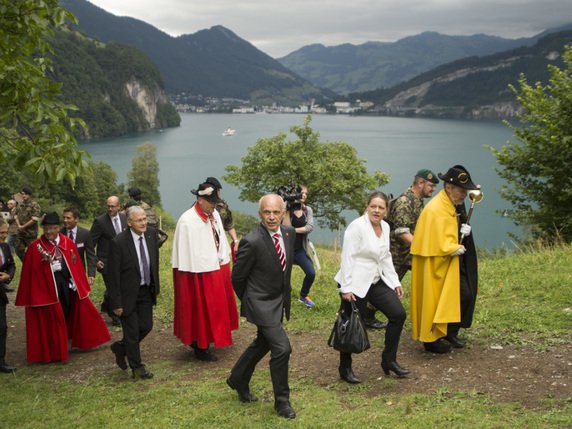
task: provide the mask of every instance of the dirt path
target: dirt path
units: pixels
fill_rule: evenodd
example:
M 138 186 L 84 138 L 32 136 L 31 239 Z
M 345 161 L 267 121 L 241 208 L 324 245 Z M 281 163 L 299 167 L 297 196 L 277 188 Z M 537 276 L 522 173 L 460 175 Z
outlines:
M 539 407 L 543 399 L 572 399 L 572 344 L 568 343 L 546 352 L 538 352 L 529 347 L 518 347 L 512 346 L 494 349 L 488 345 L 475 345 L 444 355 L 435 355 L 424 352 L 420 344 L 411 340 L 409 331 L 403 334 L 397 361 L 412 372 L 408 378 L 384 384 L 385 377 L 380 367 L 380 346 L 384 331 L 370 331 L 371 349 L 360 355 L 354 356 L 354 372 L 364 381 L 375 385 L 371 394 L 430 393 L 445 387 L 452 391 L 462 390 L 491 395 L 502 402 L 516 402 L 526 407 Z M 326 345 L 326 334 L 322 335 L 304 334 L 289 334 L 294 350 L 291 359 L 291 373 L 293 377 L 303 376 L 311 379 L 320 386 L 328 386 L 340 382 L 337 372 L 338 354 Z M 169 360 L 182 364 L 194 358 L 188 348 L 183 346 L 172 334 L 172 327 L 168 325 L 156 325 L 153 331 L 142 343 L 142 354 L 147 365 L 152 369 L 155 362 Z M 107 344 L 89 352 L 72 351 L 64 373 L 66 378 L 82 382 L 96 369 L 117 371 L 112 355 Z M 25 333 L 24 311 L 10 303 L 7 310 L 9 328 L 7 362 L 21 368 L 26 366 Z M 220 361 L 213 363 L 201 363 L 199 368 L 210 369 L 214 367 L 229 369 L 254 336 L 255 331 L 251 325 L 242 320 L 240 329 L 234 334 L 234 346 L 216 351 Z M 109 326 L 113 338 L 121 338 L 120 329 Z M 261 365 L 268 366 L 265 360 Z

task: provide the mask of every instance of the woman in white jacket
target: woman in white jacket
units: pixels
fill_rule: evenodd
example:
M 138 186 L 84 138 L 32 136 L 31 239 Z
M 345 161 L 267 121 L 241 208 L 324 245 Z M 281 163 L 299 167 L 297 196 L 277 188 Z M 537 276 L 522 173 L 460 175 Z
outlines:
M 401 332 L 407 316 L 400 300 L 404 294 L 393 264 L 390 251 L 390 227 L 383 219 L 387 213 L 388 197 L 383 192 L 375 192 L 369 197 L 365 214 L 351 223 L 345 231 L 340 270 L 335 276 L 341 297 L 341 308 L 351 312 L 351 301 L 355 302 L 362 318 L 368 301 L 389 318 L 385 336 L 385 345 L 381 358 L 381 366 L 386 376 L 391 371 L 401 378 L 410 372 L 397 364 L 396 358 Z M 339 376 L 350 384 L 361 383 L 352 370 L 352 354 L 340 352 Z

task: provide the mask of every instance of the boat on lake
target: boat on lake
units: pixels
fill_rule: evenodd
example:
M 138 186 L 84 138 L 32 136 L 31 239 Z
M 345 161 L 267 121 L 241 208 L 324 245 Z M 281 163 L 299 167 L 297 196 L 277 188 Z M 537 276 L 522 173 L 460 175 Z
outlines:
M 230 127 L 228 127 L 222 134 L 222 136 L 232 136 L 236 134 L 236 130 Z

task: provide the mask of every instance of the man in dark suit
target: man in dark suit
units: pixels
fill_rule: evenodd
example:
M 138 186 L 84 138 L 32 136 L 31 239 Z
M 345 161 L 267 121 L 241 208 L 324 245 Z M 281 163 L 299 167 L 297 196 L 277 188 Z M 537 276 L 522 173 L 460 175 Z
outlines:
M 10 283 L 15 273 L 15 265 L 9 245 L 5 241 L 8 235 L 8 224 L 0 217 L 0 373 L 11 373 L 15 372 L 15 368 L 8 365 L 5 360 L 6 350 L 7 330 L 6 307 L 8 303 L 6 292 L 7 285 Z
M 159 293 L 159 276 L 158 271 L 159 257 L 156 231 L 147 226 L 145 210 L 138 206 L 129 207 L 127 218 L 129 228 L 115 237 L 110 245 L 108 263 L 109 293 L 109 307 L 114 314 L 120 318 L 123 331 L 123 339 L 112 344 L 111 349 L 115 355 L 117 365 L 122 369 L 127 369 L 127 361 L 132 370 L 134 378 L 149 379 L 154 375 L 146 369 L 141 360 L 140 349 L 140 343 L 151 330 L 153 325 L 153 312 L 152 308 L 156 303 L 156 298 Z
M 270 369 L 275 399 L 275 408 L 280 416 L 291 419 L 295 418 L 296 414 L 289 401 L 288 366 L 291 347 L 288 337 L 282 325 L 283 315 L 288 319 L 290 315 L 291 285 L 290 280 L 294 253 L 295 231 L 292 227 L 280 225 L 285 211 L 284 202 L 280 196 L 273 194 L 263 196 L 259 203 L 259 213 L 261 224 L 241 240 L 232 272 L 232 280 L 235 291 L 241 302 L 241 315 L 257 326 L 257 336 L 235 364 L 226 383 L 238 393 L 240 402 L 252 402 L 258 399 L 249 391 L 249 383 L 258 362 L 270 351 Z
M 94 284 L 96 271 L 96 266 L 97 260 L 90 231 L 78 225 L 80 218 L 80 214 L 78 208 L 66 208 L 63 212 L 63 223 L 64 227 L 59 232 L 69 237 L 75 244 L 81 259 L 88 278 L 89 285 L 92 286 Z
M 112 324 L 116 325 L 120 325 L 119 319 L 112 313 L 108 305 L 108 292 L 109 288 L 108 284 L 107 265 L 110 243 L 114 239 L 116 235 L 123 231 L 127 228 L 127 222 L 125 214 L 120 212 L 120 199 L 116 196 L 110 196 L 107 200 L 107 213 L 96 218 L 93 223 L 90 231 L 93 243 L 96 249 L 96 255 L 97 259 L 96 266 L 97 270 L 101 273 L 106 287 L 106 291 L 104 295 L 104 299 L 101 305 L 101 310 L 107 312 L 112 319 Z

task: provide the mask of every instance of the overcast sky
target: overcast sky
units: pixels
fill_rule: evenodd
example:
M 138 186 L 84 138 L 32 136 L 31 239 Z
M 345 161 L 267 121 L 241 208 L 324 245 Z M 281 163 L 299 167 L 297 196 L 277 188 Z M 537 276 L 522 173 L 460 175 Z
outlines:
M 116 15 L 133 17 L 146 22 L 171 35 L 191 34 L 216 25 L 223 25 L 271 56 L 278 58 L 306 45 L 316 43 L 332 46 L 347 43 L 359 44 L 368 41 L 393 41 L 425 31 L 434 31 L 449 35 L 469 35 L 481 33 L 509 38 L 528 37 L 547 29 L 572 22 L 572 0 L 313 0 L 89 0 L 94 4 Z

